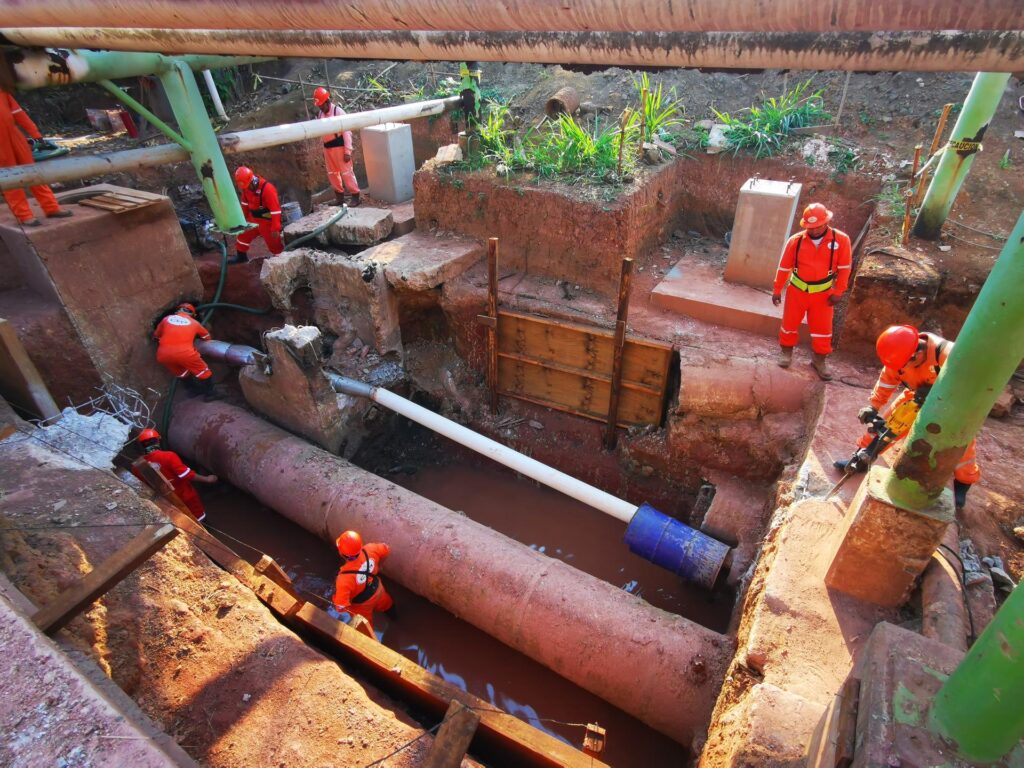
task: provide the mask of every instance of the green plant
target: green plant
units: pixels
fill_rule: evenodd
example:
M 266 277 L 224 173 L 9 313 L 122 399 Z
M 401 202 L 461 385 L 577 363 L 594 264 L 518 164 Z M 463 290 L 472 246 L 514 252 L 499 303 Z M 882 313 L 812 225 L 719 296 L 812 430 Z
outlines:
M 893 180 L 881 192 L 872 198 L 878 204 L 880 215 L 901 222 L 905 216 L 906 208 L 906 199 L 903 187 Z
M 865 110 L 860 110 L 859 114 L 859 118 L 861 123 L 866 126 L 870 125 L 873 121 L 873 117 Z
M 634 167 L 635 161 L 634 153 L 630 150 L 639 134 L 635 116 L 627 120 L 625 133 L 615 123 L 601 127 L 599 118 L 595 119 L 593 127 L 589 128 L 578 122 L 570 115 L 562 114 L 545 135 L 529 145 L 526 151 L 530 165 L 542 178 L 558 174 L 603 181 L 609 180 L 616 172 L 618 161 L 620 141 L 624 138 L 626 145 L 623 152 L 623 170 Z
M 663 86 L 660 82 L 656 88 L 652 88 L 648 74 L 644 71 L 639 79 L 632 82 L 641 102 L 640 111 L 643 116 L 644 132 L 644 141 L 649 141 L 656 136 L 665 140 L 671 140 L 674 132 L 670 130 L 682 126 L 685 112 L 682 99 L 676 98 L 675 87 L 671 89 L 667 98 L 663 91 Z
M 999 167 L 1003 170 L 1008 170 L 1011 166 L 1010 151 L 1008 148 L 1000 159 L 998 163 Z
M 395 95 L 392 89 L 385 78 L 380 79 L 368 76 L 366 77 L 366 87 L 372 98 L 376 100 L 389 100 Z
M 737 152 L 742 149 L 752 150 L 757 158 L 770 156 L 780 151 L 787 136 L 796 128 L 818 125 L 830 119 L 830 115 L 824 108 L 821 90 L 809 93 L 810 78 L 781 96 L 768 99 L 759 107 L 751 105 L 748 118 L 744 118 L 713 110 L 719 121 L 726 125 L 725 136 L 730 146 Z
M 829 143 L 828 157 L 835 169 L 834 177 L 842 176 L 858 167 L 860 163 L 860 157 L 854 149 L 840 140 L 836 139 L 832 139 Z

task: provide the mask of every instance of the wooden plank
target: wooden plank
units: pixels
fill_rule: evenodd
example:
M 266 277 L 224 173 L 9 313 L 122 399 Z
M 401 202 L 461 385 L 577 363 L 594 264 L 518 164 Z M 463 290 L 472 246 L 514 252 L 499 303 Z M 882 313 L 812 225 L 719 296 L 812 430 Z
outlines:
M 533 365 L 605 383 L 611 385 L 612 376 L 606 374 L 578 369 L 555 362 L 539 360 L 523 355 L 507 352 L 499 352 L 499 361 L 503 359 L 513 361 L 527 365 Z M 631 381 L 621 381 L 622 387 L 631 389 L 654 396 L 660 396 L 661 388 L 641 384 Z
M 57 406 L 39 372 L 21 341 L 14 326 L 5 319 L 0 318 L 0 393 L 10 403 L 35 417 L 47 419 L 59 417 L 61 412 Z
M 464 758 L 477 729 L 480 718 L 478 714 L 454 699 L 448 708 L 445 718 L 423 763 L 423 768 L 459 768 Z
M 123 206 L 107 199 L 106 200 L 104 195 L 92 198 L 88 198 L 78 201 L 79 205 L 96 208 L 112 212 L 120 212 L 124 210 Z
M 856 746 L 856 736 L 860 690 L 860 680 L 849 677 L 840 692 L 841 699 L 839 705 L 835 768 L 849 768 L 852 764 L 854 759 Z
M 498 287 L 497 274 L 498 252 L 498 238 L 488 238 L 488 316 L 494 319 L 494 327 L 487 325 L 487 350 L 488 354 L 487 365 L 487 378 L 490 391 L 490 405 L 492 413 L 496 413 L 498 406 L 498 344 L 496 331 L 498 311 Z
M 173 524 L 147 526 L 125 546 L 100 564 L 52 602 L 38 610 L 32 617 L 33 622 L 46 634 L 51 635 L 60 630 L 97 599 L 122 580 L 179 533 Z
M 617 317 L 615 335 L 613 345 L 613 358 L 610 388 L 610 400 L 608 410 L 605 437 L 605 447 L 610 450 L 614 448 L 615 442 L 618 410 L 622 385 L 623 354 L 628 313 L 633 260 L 627 257 L 622 263 L 617 308 Z
M 192 517 L 187 506 L 173 490 L 173 487 L 168 480 L 142 457 L 131 462 L 130 471 L 152 490 L 179 510 Z
M 264 554 L 254 567 L 256 572 L 268 578 L 276 584 L 284 589 L 294 596 L 299 597 L 290 578 L 273 558 L 268 555 Z

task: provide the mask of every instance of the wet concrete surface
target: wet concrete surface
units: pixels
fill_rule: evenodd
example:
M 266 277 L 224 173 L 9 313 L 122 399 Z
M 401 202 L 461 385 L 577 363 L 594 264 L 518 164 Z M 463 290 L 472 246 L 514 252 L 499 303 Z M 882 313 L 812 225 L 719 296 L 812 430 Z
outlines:
M 556 737 L 579 748 L 583 737 L 582 723 L 597 722 L 609 732 L 604 762 L 625 768 L 657 766 L 686 766 L 693 761 L 685 748 L 487 635 L 387 578 L 385 562 L 385 583 L 396 603 L 392 616 L 378 614 L 373 621 L 379 640 L 435 674 Z M 320 606 L 327 609 L 340 559 L 330 546 L 235 488 L 223 484 L 202 491 L 208 514 L 206 522 L 212 532 L 253 563 L 264 553 L 270 554 L 287 572 L 299 590 Z M 566 555 L 581 551 L 579 547 L 563 549 Z M 494 492 L 507 499 L 505 488 Z

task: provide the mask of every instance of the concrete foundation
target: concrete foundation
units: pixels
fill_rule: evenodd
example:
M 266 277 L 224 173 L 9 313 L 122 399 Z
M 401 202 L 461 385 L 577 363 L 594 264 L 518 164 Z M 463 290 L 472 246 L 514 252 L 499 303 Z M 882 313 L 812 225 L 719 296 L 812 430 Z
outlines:
M 485 248 L 481 242 L 450 233 L 413 232 L 373 247 L 360 255 L 382 266 L 387 280 L 395 289 L 405 291 L 426 291 L 437 287 L 462 273 L 485 256 Z
M 725 281 L 771 290 L 786 242 L 792 230 L 802 185 L 798 183 L 791 183 L 755 178 L 746 181 L 740 190 L 732 231 L 729 254 L 724 273 Z
M 170 435 L 171 445 L 329 542 L 347 527 L 359 529 L 367 540 L 387 541 L 393 550 L 384 573 L 479 628 L 685 745 L 704 732 L 731 652 L 730 639 L 654 607 L 633 596 L 353 466 L 238 409 L 218 403 L 204 404 L 191 400 L 178 405 Z
M 952 493 L 947 488 L 933 507 L 921 512 L 908 511 L 895 506 L 886 494 L 884 484 L 889 469 L 874 465 L 858 491 L 833 544 L 834 557 L 825 580 L 830 588 L 878 605 L 894 607 L 904 604 L 919 577 L 923 573 L 954 515 Z
M 371 245 L 382 241 L 390 235 L 394 224 L 391 210 L 364 206 L 349 208 L 347 213 L 313 238 L 305 243 L 306 247 L 357 246 Z M 339 211 L 338 206 L 328 206 L 307 215 L 285 227 L 283 233 L 284 243 L 290 243 L 311 233 L 331 220 Z
M 391 203 L 405 202 L 413 197 L 413 175 L 416 169 L 413 150 L 412 129 L 408 123 L 387 123 L 363 129 L 360 133 L 370 195 L 375 199 Z

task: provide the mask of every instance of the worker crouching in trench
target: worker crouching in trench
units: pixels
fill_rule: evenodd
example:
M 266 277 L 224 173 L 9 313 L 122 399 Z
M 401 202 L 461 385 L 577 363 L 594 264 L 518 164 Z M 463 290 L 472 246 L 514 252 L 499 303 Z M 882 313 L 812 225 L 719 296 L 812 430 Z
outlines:
M 393 600 L 387 592 L 380 576 L 381 565 L 390 553 L 390 547 L 383 543 L 368 543 L 364 545 L 361 535 L 357 531 L 347 530 L 337 538 L 336 544 L 343 561 L 337 576 L 333 601 L 334 606 L 338 611 L 361 616 L 372 626 L 373 613 L 377 611 L 386 612 L 393 608 Z

